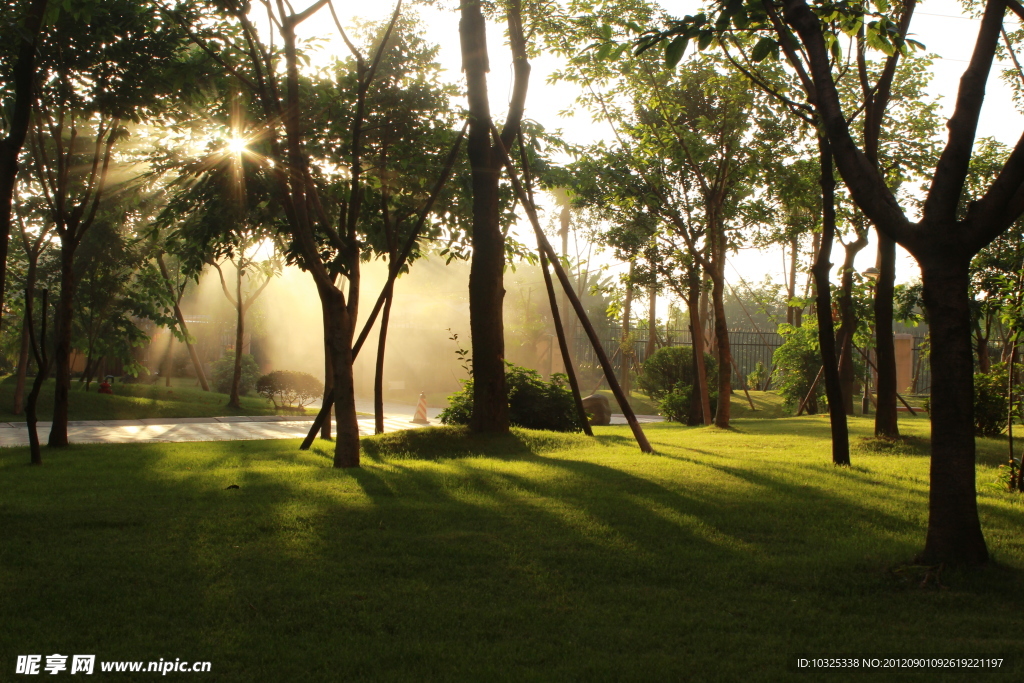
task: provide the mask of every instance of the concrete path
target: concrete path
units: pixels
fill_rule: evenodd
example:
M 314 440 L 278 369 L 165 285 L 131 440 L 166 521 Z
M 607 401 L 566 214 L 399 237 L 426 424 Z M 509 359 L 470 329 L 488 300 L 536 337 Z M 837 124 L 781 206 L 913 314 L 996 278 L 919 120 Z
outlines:
M 281 439 L 304 438 L 314 416 L 232 416 L 209 418 L 158 418 L 137 420 L 69 421 L 69 440 L 73 443 L 157 443 L 203 441 Z M 385 412 L 385 432 L 390 432 L 427 426 L 411 423 L 415 407 L 396 405 L 385 406 L 395 412 Z M 0 423 L 0 447 L 29 445 L 28 431 L 24 422 Z M 366 417 L 358 420 L 361 435 L 374 434 L 374 418 Z M 45 445 L 51 422 L 38 422 L 37 429 L 40 439 Z M 660 422 L 663 418 L 656 416 L 637 416 L 641 423 Z M 428 410 L 428 417 L 432 425 L 440 424 L 436 417 L 440 410 Z M 625 424 L 624 416 L 613 414 L 611 424 Z M 367 407 L 361 400 L 357 406 L 360 411 L 366 411 Z

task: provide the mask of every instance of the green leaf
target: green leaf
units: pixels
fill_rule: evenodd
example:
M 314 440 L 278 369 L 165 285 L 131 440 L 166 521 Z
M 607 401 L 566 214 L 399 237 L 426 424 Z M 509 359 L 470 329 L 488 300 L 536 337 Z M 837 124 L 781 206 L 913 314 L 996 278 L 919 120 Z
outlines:
M 831 42 L 830 49 L 832 55 L 837 62 L 842 60 L 842 48 L 839 40 L 834 38 Z
M 762 61 L 778 47 L 778 42 L 771 38 L 767 37 L 762 37 L 754 47 L 751 54 L 751 60 L 756 63 Z
M 665 50 L 665 61 L 668 68 L 674 68 L 680 61 L 685 51 L 689 39 L 685 36 L 678 36 L 669 43 Z
M 698 49 L 701 51 L 705 50 L 713 41 L 715 38 L 715 32 L 710 30 L 702 32 L 698 42 Z

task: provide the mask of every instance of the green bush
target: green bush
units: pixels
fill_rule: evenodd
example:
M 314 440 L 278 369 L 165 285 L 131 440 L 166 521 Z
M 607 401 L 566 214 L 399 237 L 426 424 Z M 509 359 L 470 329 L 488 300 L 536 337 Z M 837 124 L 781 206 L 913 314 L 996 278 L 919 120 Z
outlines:
M 779 333 L 784 339 L 784 343 L 773 353 L 773 380 L 778 393 L 784 398 L 785 406 L 789 411 L 794 412 L 807 395 L 822 365 L 819 348 L 817 324 L 813 318 L 806 318 L 802 327 L 795 327 L 786 323 L 779 325 Z M 825 396 L 824 381 L 819 381 L 814 394 L 804 407 L 808 414 L 817 414 L 820 400 L 824 406 Z
M 695 382 L 693 375 L 693 347 L 674 346 L 659 349 L 643 363 L 642 371 L 637 380 L 637 386 L 640 391 L 653 399 L 658 400 L 670 393 L 678 387 L 691 387 Z M 704 357 L 707 380 L 712 397 L 716 396 L 717 382 L 717 361 L 709 354 L 705 353 Z
M 276 408 L 302 408 L 311 402 L 323 396 L 324 386 L 322 382 L 308 373 L 293 371 L 275 371 L 259 378 L 256 383 L 255 388 L 257 393 L 272 402 Z
M 212 363 L 213 376 L 212 377 L 214 390 L 221 393 L 230 394 L 233 375 L 235 358 L 234 351 L 224 351 L 220 359 Z M 241 364 L 241 375 L 239 387 L 239 395 L 245 395 L 251 393 L 260 374 L 258 366 L 253 356 L 249 354 L 243 354 Z
M 669 421 L 677 422 L 685 424 L 689 422 L 690 405 L 692 393 L 692 385 L 681 387 L 663 396 L 659 403 L 659 413 Z
M 976 436 L 999 436 L 1007 426 L 1008 410 L 1008 369 L 1005 363 L 993 364 L 989 373 L 979 373 L 974 375 L 974 415 Z M 1018 393 L 1020 388 L 1015 386 L 1015 415 L 1021 415 L 1021 399 Z M 1018 367 L 1018 378 L 1024 368 Z
M 569 432 L 582 431 L 571 392 L 567 385 L 567 376 L 558 373 L 554 374 L 549 382 L 545 382 L 536 371 L 521 367 L 506 361 L 506 382 L 508 393 L 510 424 L 525 428 Z M 473 399 L 473 379 L 462 381 L 463 388 L 449 397 L 449 405 L 438 417 L 443 424 L 456 425 L 468 425 L 472 417 Z

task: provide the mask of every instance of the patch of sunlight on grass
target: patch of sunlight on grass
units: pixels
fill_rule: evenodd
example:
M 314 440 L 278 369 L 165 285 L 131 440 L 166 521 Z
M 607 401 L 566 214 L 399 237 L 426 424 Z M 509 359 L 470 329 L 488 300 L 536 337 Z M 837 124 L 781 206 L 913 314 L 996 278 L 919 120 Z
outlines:
M 757 545 L 750 543 L 724 533 L 696 515 L 683 513 L 672 507 L 641 496 L 630 496 L 629 499 L 639 506 L 653 513 L 668 522 L 679 527 L 708 542 L 732 550 L 748 553 L 756 553 L 760 551 Z

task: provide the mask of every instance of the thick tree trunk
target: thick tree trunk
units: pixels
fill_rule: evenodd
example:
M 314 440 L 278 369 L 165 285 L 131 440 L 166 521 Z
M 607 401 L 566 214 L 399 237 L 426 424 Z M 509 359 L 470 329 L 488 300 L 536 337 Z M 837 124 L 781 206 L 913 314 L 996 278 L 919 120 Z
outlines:
M 876 335 L 877 395 L 877 408 L 875 424 L 875 435 L 894 439 L 899 436 L 897 404 L 896 367 L 893 328 L 893 304 L 895 273 L 896 243 L 879 231 L 876 231 L 879 240 L 878 251 L 878 264 L 879 276 L 876 288 L 874 306 Z
M 354 330 L 354 323 L 345 305 L 341 292 L 333 288 L 326 291 L 327 296 L 322 298 L 330 309 L 325 341 L 330 352 L 333 371 L 334 412 L 336 419 L 336 434 L 334 460 L 334 468 L 360 467 L 360 441 L 356 413 L 354 385 L 352 345 Z
M 393 299 L 393 287 L 390 287 L 381 316 L 379 336 L 376 358 L 374 388 L 375 434 L 384 434 L 383 388 L 383 379 L 386 342 L 391 308 Z
M 820 183 L 822 195 L 823 227 L 817 255 L 812 271 L 815 281 L 819 344 L 824 371 L 824 377 L 829 408 L 832 443 L 832 457 L 834 465 L 850 465 L 849 437 L 838 365 L 832 311 L 829 275 L 831 270 L 830 255 L 836 227 L 835 198 L 835 181 L 831 152 L 827 139 L 819 137 L 820 163 Z
M 469 286 L 470 321 L 474 387 L 473 412 L 470 427 L 476 433 L 507 433 L 509 426 L 508 403 L 505 376 L 503 322 L 503 272 L 505 264 L 504 237 L 500 229 L 498 186 L 500 163 L 492 149 L 490 128 L 491 122 L 486 75 L 489 71 L 485 20 L 478 0 L 462 0 L 460 33 L 470 115 L 468 154 L 472 171 L 473 218 L 472 255 Z
M 70 367 L 72 339 L 73 305 L 76 282 L 73 266 L 74 260 L 73 250 L 66 242 L 61 249 L 61 290 L 56 312 L 55 348 L 54 353 L 55 377 L 53 419 L 48 441 L 49 447 L 63 447 L 69 444 L 67 431 L 69 415 Z
M 242 295 L 242 270 L 240 266 L 236 270 L 236 295 L 235 299 L 236 309 L 236 327 L 235 344 L 234 365 L 228 405 L 235 408 L 240 408 L 240 387 L 242 364 L 244 329 L 244 301 Z
M 973 357 L 970 340 L 971 326 L 968 291 L 969 281 L 969 258 L 965 254 L 921 260 L 924 300 L 929 316 L 931 347 L 930 363 L 932 372 L 931 406 L 932 442 L 931 481 L 929 500 L 929 520 L 925 548 L 919 559 L 923 563 L 978 564 L 986 562 L 988 555 L 978 516 L 976 488 L 973 388 Z

